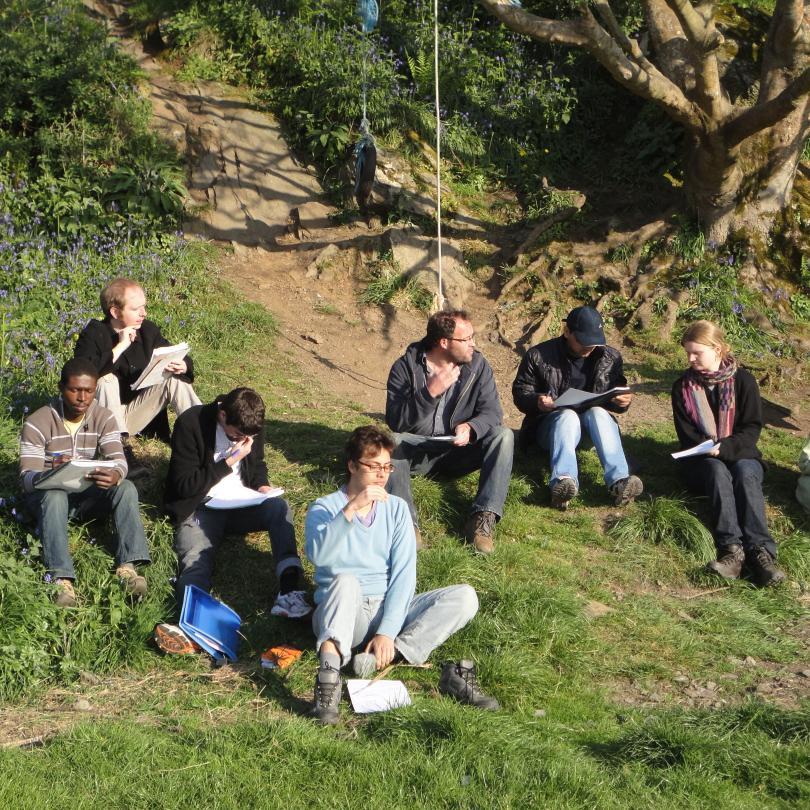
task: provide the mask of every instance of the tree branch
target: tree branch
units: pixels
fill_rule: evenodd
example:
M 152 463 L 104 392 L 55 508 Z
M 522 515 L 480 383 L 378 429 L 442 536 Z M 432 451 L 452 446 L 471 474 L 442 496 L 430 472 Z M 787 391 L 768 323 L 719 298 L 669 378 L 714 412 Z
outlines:
M 541 41 L 570 45 L 576 47 L 586 47 L 588 43 L 586 38 L 581 29 L 581 22 L 577 20 L 552 20 L 540 17 L 512 4 L 507 0 L 478 0 L 479 3 L 508 27 L 519 32 Z
M 785 87 L 787 80 L 785 73 L 795 72 L 807 65 L 806 53 L 801 53 L 802 45 L 810 35 L 809 25 L 805 21 L 804 0 L 777 0 L 763 50 L 758 103 L 765 103 L 775 98 Z
M 728 114 L 730 107 L 722 87 L 716 53 L 724 39 L 715 27 L 711 11 L 706 14 L 695 9 L 688 0 L 664 0 L 677 17 L 691 45 L 695 62 L 695 76 L 698 102 L 703 110 L 715 121 L 721 120 Z
M 788 59 L 792 59 L 804 18 L 804 0 L 777 0 L 772 20 L 772 25 L 768 35 L 768 43 L 775 54 Z
M 715 28 L 712 20 L 707 21 L 696 11 L 688 0 L 665 0 L 676 15 L 686 35 L 694 46 L 698 49 L 700 58 L 705 54 L 715 50 L 724 42 L 722 35 Z
M 701 130 L 704 117 L 699 109 L 687 99 L 679 87 L 664 75 L 642 55 L 643 64 L 624 51 L 620 45 L 597 21 L 589 9 L 584 7 L 580 19 L 572 21 L 557 21 L 540 18 L 513 5 L 507 0 L 477 0 L 480 4 L 513 30 L 542 41 L 566 44 L 585 49 L 623 86 L 632 92 L 663 107 L 669 116 L 691 131 Z
M 615 40 L 598 23 L 588 8 L 583 13 L 583 28 L 588 38 L 587 49 L 614 78 L 620 84 L 635 94 L 655 103 L 664 108 L 668 115 L 689 130 L 694 132 L 703 128 L 703 117 L 697 107 L 687 99 L 680 88 L 664 75 L 646 59 L 644 67 L 627 56 Z
M 807 68 L 780 93 L 768 102 L 751 107 L 724 126 L 721 131 L 726 143 L 730 147 L 736 146 L 749 137 L 775 124 L 792 112 L 810 91 L 810 68 Z

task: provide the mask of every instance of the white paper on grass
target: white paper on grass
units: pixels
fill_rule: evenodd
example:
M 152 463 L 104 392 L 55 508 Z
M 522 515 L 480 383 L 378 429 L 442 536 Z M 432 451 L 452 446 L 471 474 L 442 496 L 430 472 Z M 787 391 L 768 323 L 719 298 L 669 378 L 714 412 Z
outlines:
M 274 488 L 266 492 L 259 492 L 244 486 L 236 476 L 228 476 L 210 490 L 211 498 L 203 504 L 207 507 L 214 509 L 235 509 L 251 507 L 262 503 L 269 498 L 278 497 L 284 493 L 283 488 Z
M 149 362 L 141 375 L 130 387 L 133 391 L 152 386 L 171 376 L 171 372 L 166 371 L 166 367 L 169 363 L 183 359 L 189 351 L 189 345 L 185 342 L 171 346 L 161 347 L 154 349 Z
M 59 489 L 71 492 L 81 492 L 93 485 L 93 480 L 87 477 L 88 472 L 97 469 L 107 469 L 116 468 L 119 463 L 113 460 L 73 459 L 55 467 L 44 476 L 35 482 L 34 488 L 38 490 Z
M 360 713 L 373 713 L 411 705 L 410 696 L 403 682 L 398 680 L 383 680 L 375 681 L 363 679 L 352 679 L 347 681 L 347 686 L 351 702 L 355 712 Z
M 708 454 L 710 452 L 719 445 L 712 439 L 708 439 L 693 448 L 671 453 L 672 459 L 677 459 Z

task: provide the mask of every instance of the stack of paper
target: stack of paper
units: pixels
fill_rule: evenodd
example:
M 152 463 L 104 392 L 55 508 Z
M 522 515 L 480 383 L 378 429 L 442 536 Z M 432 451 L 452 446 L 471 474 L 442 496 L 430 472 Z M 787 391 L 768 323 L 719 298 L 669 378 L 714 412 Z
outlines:
M 176 345 L 157 348 L 153 350 L 152 357 L 141 375 L 131 386 L 132 391 L 152 386 L 171 376 L 171 372 L 166 371 L 166 366 L 172 362 L 183 359 L 189 351 L 189 345 L 184 342 Z

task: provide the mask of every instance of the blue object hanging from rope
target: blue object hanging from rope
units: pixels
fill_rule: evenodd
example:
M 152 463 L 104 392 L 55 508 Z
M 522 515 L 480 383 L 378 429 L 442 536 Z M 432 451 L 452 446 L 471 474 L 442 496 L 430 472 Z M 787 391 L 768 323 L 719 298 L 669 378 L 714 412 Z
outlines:
M 360 17 L 362 29 L 364 34 L 371 32 L 376 27 L 379 16 L 379 9 L 376 0 L 358 0 L 356 7 L 356 14 Z

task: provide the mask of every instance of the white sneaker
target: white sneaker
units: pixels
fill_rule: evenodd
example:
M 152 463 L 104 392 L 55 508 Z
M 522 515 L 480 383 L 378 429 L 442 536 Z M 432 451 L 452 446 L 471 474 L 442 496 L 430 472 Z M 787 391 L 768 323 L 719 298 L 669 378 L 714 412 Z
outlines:
M 312 612 L 313 608 L 307 601 L 305 591 L 295 591 L 278 595 L 271 610 L 271 615 L 295 619 L 307 617 Z

